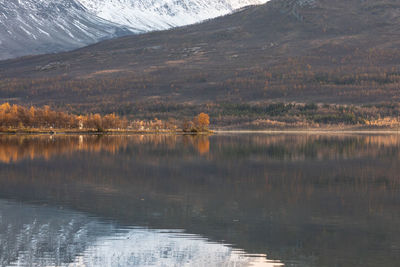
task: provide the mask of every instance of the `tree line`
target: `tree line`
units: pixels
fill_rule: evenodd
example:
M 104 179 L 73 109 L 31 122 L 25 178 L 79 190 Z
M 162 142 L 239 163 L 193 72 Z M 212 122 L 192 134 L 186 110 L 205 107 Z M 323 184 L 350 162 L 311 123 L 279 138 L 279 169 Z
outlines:
M 126 128 L 127 124 L 127 121 L 114 114 L 103 115 L 97 114 L 79 115 L 75 115 L 64 112 L 52 110 L 49 106 L 45 106 L 42 108 L 37 108 L 33 107 L 27 108 L 16 104 L 12 105 L 5 103 L 0 106 L 0 128 L 15 128 L 19 129 L 28 128 L 42 128 L 49 129 L 53 128 L 62 129 L 90 129 L 100 131 L 111 129 Z
M 14 104 L 5 103 L 0 106 L 0 131 L 5 131 L 8 129 L 74 129 L 96 131 L 102 131 L 114 129 L 123 129 L 141 131 L 157 131 L 164 130 L 175 131 L 181 128 L 185 132 L 201 132 L 208 131 L 210 120 L 209 116 L 205 113 L 201 113 L 193 118 L 193 120 L 184 120 L 182 124 L 178 126 L 178 121 L 171 118 L 165 121 L 156 118 L 153 120 L 140 120 L 128 121 L 125 117 L 122 118 L 114 113 L 102 116 L 98 113 L 94 114 L 76 115 L 66 112 L 53 110 L 47 105 L 41 108 L 36 108 L 32 106 L 29 108 Z

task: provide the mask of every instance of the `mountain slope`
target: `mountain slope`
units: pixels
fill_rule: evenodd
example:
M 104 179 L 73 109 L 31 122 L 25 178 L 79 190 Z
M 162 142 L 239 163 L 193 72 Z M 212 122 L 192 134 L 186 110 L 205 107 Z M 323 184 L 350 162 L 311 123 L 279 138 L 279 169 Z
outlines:
M 187 25 L 199 22 L 205 20 L 228 14 L 235 10 L 246 6 L 260 4 L 267 2 L 267 0 L 178 0 L 180 1 L 172 0 L 117 0 L 113 1 L 105 0 L 78 0 L 93 14 L 105 19 L 119 24 L 128 26 L 136 30 L 147 31 L 168 29 L 172 27 Z
M 179 1 L 159 0 L 143 0 L 139 1 L 127 0 L 59 0 L 7 0 L 0 3 L 0 60 L 26 55 L 49 53 L 70 50 L 92 44 L 104 39 L 108 39 L 129 34 L 163 29 L 190 24 L 229 13 L 235 9 L 248 5 L 261 3 L 267 0 L 223 0 L 219 1 L 201 0 L 183 0 Z
M 375 104 L 383 102 L 395 102 L 400 100 L 400 50 L 400 3 L 393 0 L 364 1 L 354 0 L 273 0 L 264 5 L 247 8 L 237 13 L 199 24 L 171 30 L 109 40 L 68 53 L 35 57 L 27 59 L 0 62 L 0 96 L 5 100 L 23 103 L 50 104 L 74 110 L 100 112 L 118 111 L 123 114 L 154 114 L 149 111 L 156 111 L 164 116 L 182 109 L 182 105 L 212 105 L 222 102 L 245 103 L 288 102 L 307 102 L 357 104 Z
M 41 0 L 26 0 L 22 1 L 14 0 L 8 0 L 0 4 L 0 59 L 2 59 L 24 55 L 46 53 L 50 52 L 68 50 L 97 42 L 106 38 L 110 38 L 119 36 L 130 33 L 127 29 L 88 13 L 83 6 L 73 0 L 61 0 L 63 1 L 51 0 L 47 1 Z

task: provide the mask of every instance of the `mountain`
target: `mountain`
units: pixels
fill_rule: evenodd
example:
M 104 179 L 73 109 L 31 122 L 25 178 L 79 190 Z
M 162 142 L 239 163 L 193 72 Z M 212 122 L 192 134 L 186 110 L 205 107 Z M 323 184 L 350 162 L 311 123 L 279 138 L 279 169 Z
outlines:
M 223 0 L 219 1 L 201 0 L 182 0 L 178 1 L 160 0 L 143 0 L 139 1 L 129 0 L 28 0 L 21 1 L 16 0 L 0 1 L 0 60 L 26 55 L 49 53 L 70 50 L 92 44 L 102 40 L 130 34 L 163 29 L 190 24 L 229 13 L 246 5 L 258 4 L 266 0 Z
M 187 25 L 196 23 L 205 20 L 228 14 L 235 10 L 239 9 L 245 6 L 261 4 L 267 2 L 267 0 L 112 0 L 77 0 L 83 5 L 93 14 L 109 21 L 130 27 L 135 31 L 148 31 L 168 29 L 172 27 Z
M 103 112 L 117 111 L 122 114 L 164 117 L 179 112 L 188 115 L 198 110 L 211 109 L 213 115 L 231 114 L 236 115 L 247 110 L 230 113 L 215 106 L 219 103 L 256 104 L 279 102 L 373 105 L 399 102 L 400 74 L 400 2 L 393 0 L 272 0 L 263 5 L 248 7 L 236 13 L 202 23 L 180 28 L 108 40 L 72 52 L 39 56 L 0 62 L 0 96 L 2 100 L 19 103 L 48 104 L 76 111 Z
M 87 12 L 87 10 L 79 3 L 72 0 L 25 0 L 21 1 L 15 0 L 9 0 L 0 2 L 0 59 L 3 59 L 25 55 L 36 54 L 67 50 L 73 49 L 97 42 L 104 39 L 120 36 L 130 33 L 128 29 L 100 18 Z

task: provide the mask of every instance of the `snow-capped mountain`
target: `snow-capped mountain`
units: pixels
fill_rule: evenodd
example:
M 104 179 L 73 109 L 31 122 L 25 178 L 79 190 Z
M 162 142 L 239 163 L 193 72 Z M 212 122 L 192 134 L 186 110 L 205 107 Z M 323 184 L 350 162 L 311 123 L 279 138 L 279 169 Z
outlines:
M 8 58 L 25 55 L 60 51 L 67 50 L 87 45 L 103 39 L 114 37 L 130 33 L 126 28 L 100 18 L 88 12 L 80 3 L 73 0 L 0 0 L 0 59 Z
M 63 51 L 80 47 L 106 39 L 134 33 L 138 33 L 155 30 L 161 30 L 194 23 L 226 14 L 244 6 L 264 3 L 268 0 L 0 0 L 0 60 L 19 56 Z
M 213 18 L 230 13 L 235 10 L 245 6 L 261 4 L 267 2 L 267 0 L 78 0 L 93 14 L 105 19 L 119 24 L 128 26 L 136 30 L 146 31 L 167 29 L 173 27 L 186 25 L 196 23 L 200 21 Z

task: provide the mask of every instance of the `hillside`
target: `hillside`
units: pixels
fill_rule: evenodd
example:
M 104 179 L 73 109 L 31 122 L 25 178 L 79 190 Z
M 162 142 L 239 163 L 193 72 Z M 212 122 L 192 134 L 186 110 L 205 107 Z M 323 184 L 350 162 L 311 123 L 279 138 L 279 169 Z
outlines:
M 0 2 L 0 59 L 6 59 L 26 55 L 39 54 L 69 50 L 95 43 L 105 39 L 131 34 L 133 33 L 125 27 L 111 22 L 91 14 L 80 4 L 74 0 L 26 0 L 22 1 L 8 0 Z
M 188 25 L 209 19 L 228 14 L 235 10 L 239 9 L 245 6 L 261 4 L 267 2 L 267 0 L 221 0 L 217 1 L 213 0 L 77 0 L 90 11 L 89 12 L 97 16 L 112 22 L 132 28 L 133 31 L 140 31 L 144 32 L 169 29 L 173 27 Z
M 184 115 L 191 114 L 207 107 L 214 116 L 226 116 L 224 109 L 215 108 L 218 103 L 233 103 L 237 105 L 279 102 L 373 105 L 376 109 L 380 103 L 398 103 L 400 83 L 399 55 L 400 31 L 400 2 L 392 0 L 367 1 L 351 0 L 272 0 L 264 5 L 249 7 L 237 13 L 192 26 L 105 41 L 72 52 L 31 57 L 0 62 L 0 95 L 2 100 L 21 103 L 47 104 L 75 111 L 92 111 L 111 112 L 116 110 L 121 114 L 141 116 L 166 116 L 179 112 Z M 396 105 L 395 111 L 384 109 L 383 113 L 399 111 Z
M 267 0 L 224 0 L 216 2 L 209 0 L 181 0 L 177 1 L 163 0 L 75 0 L 27 0 L 21 1 L 9 0 L 0 2 L 0 60 L 28 55 L 49 53 L 72 50 L 78 48 L 104 40 L 126 35 L 170 28 L 194 23 L 227 14 L 244 6 L 264 3 Z

